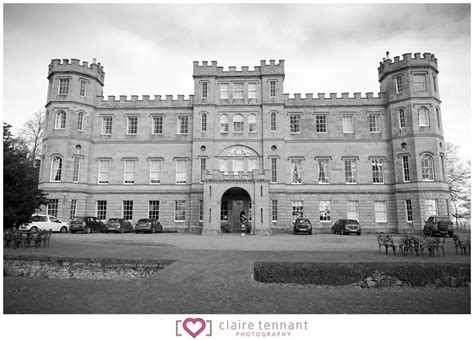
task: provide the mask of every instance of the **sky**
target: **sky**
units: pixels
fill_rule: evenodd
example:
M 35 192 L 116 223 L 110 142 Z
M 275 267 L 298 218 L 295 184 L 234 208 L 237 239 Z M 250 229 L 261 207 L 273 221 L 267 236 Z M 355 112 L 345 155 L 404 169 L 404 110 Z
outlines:
M 230 66 L 258 66 L 261 59 L 285 59 L 285 74 L 284 92 L 292 97 L 294 93 L 330 93 L 379 92 L 377 67 L 388 50 L 392 59 L 405 53 L 430 52 L 437 56 L 440 73 L 438 77 L 443 118 L 445 140 L 459 145 L 462 158 L 470 159 L 470 77 L 471 67 L 470 4 L 283 4 L 145 4 L 139 5 L 117 4 L 11 4 L 3 6 L 3 87 L 3 119 L 17 129 L 46 104 L 48 63 L 53 59 L 78 59 L 91 62 L 94 57 L 104 66 L 105 76 L 104 95 L 188 95 L 193 93 L 192 65 L 194 60 L 215 60 L 226 69 Z

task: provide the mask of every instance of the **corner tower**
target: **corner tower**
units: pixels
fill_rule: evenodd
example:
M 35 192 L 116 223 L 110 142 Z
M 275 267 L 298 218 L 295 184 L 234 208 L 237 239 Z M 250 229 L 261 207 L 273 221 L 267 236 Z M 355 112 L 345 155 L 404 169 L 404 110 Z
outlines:
M 102 96 L 105 75 L 102 66 L 94 60 L 92 64 L 85 62 L 80 63 L 79 59 L 52 59 L 48 69 L 48 89 L 46 109 L 45 142 L 40 177 L 40 188 L 46 192 L 51 203 L 59 201 L 63 204 L 51 204 L 53 205 L 63 207 L 58 216 L 70 216 L 66 210 L 74 205 L 78 213 L 82 213 L 85 208 L 86 199 L 84 191 L 88 178 L 89 160 L 88 156 L 91 152 L 91 140 L 92 122 L 98 105 L 99 97 Z M 64 193 L 59 196 L 59 192 Z
M 391 126 L 391 141 L 394 160 L 394 173 L 398 223 L 400 230 L 407 230 L 420 231 L 428 216 L 436 214 L 445 215 L 449 214 L 448 202 L 449 194 L 445 171 L 445 144 L 443 136 L 438 80 L 438 61 L 432 53 L 403 54 L 403 58 L 396 56 L 392 62 L 387 52 L 386 58 L 381 62 L 378 71 L 381 92 L 387 92 L 387 113 L 390 118 Z

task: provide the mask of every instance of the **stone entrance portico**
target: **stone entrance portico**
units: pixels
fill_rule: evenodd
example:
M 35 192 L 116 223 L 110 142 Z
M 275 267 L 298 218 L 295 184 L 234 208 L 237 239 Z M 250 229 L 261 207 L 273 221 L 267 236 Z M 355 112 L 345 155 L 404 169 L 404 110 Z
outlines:
M 224 195 L 229 201 L 238 200 L 248 197 L 251 203 L 251 211 L 248 211 L 248 202 L 246 202 L 244 210 L 252 222 L 252 232 L 256 235 L 270 235 L 271 231 L 268 223 L 269 219 L 269 211 L 270 207 L 268 189 L 270 180 L 268 172 L 262 172 L 258 170 L 250 172 L 230 172 L 226 173 L 218 171 L 205 171 L 203 178 L 203 226 L 202 235 L 216 235 L 221 234 L 221 205 Z

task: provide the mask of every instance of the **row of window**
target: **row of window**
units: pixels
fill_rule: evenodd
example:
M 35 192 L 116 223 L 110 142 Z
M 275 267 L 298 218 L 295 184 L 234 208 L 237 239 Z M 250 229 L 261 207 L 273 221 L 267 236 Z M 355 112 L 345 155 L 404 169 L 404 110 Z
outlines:
M 417 110 L 418 118 L 418 126 L 421 127 L 427 127 L 431 126 L 430 123 L 430 117 L 429 110 L 428 108 L 424 106 L 420 106 Z M 400 108 L 398 111 L 399 125 L 400 128 L 406 128 L 407 124 L 406 114 L 404 109 Z M 437 125 L 440 130 L 441 128 L 441 119 L 440 112 L 439 108 L 436 108 L 436 115 Z
M 380 223 L 387 223 L 387 201 L 374 201 L 374 208 L 375 222 Z M 331 222 L 331 200 L 319 201 L 319 222 Z M 174 206 L 174 222 L 182 222 L 186 221 L 186 200 L 176 200 Z M 347 218 L 352 219 L 359 220 L 359 201 L 349 199 L 346 203 Z M 438 214 L 438 201 L 434 199 L 424 199 L 425 211 L 425 220 L 430 216 Z M 291 202 L 291 212 L 293 219 L 304 217 L 304 201 L 296 200 Z M 122 218 L 132 221 L 133 217 L 134 200 L 124 200 L 122 203 Z M 150 200 L 148 203 L 148 218 L 160 219 L 160 200 Z M 107 220 L 107 200 L 98 200 L 96 203 L 96 216 L 101 220 Z M 50 199 L 47 208 L 48 214 L 57 217 L 59 200 L 57 199 Z M 413 222 L 413 206 L 411 200 L 405 200 L 406 222 Z M 271 219 L 274 223 L 278 222 L 278 200 L 271 200 Z M 229 214 L 227 201 L 222 201 L 220 215 L 221 222 L 227 222 Z M 76 216 L 77 206 L 77 200 L 72 198 L 70 206 L 70 220 Z M 203 200 L 199 201 L 199 221 L 203 222 Z M 252 216 L 252 205 L 249 201 L 249 213 L 250 219 Z M 447 208 L 450 203 L 446 200 Z
M 69 94 L 70 83 L 70 79 L 68 78 L 60 78 L 59 80 L 58 95 L 65 96 Z M 85 97 L 86 93 L 87 81 L 83 79 L 80 79 L 79 94 L 80 97 Z
M 258 158 L 254 157 L 230 157 L 219 159 L 219 171 L 226 173 L 229 172 L 240 172 L 257 170 L 259 168 L 258 163 Z M 357 184 L 357 158 L 348 158 L 343 158 L 345 184 Z M 424 154 L 421 159 L 422 181 L 434 181 L 434 162 L 433 157 L 429 154 Z M 317 160 L 317 178 L 319 184 L 330 184 L 330 176 L 329 165 L 331 160 L 327 158 L 321 158 Z M 384 160 L 375 158 L 371 160 L 372 183 L 377 184 L 384 184 Z M 162 159 L 149 159 L 149 184 L 160 184 L 161 180 Z M 303 163 L 303 158 L 294 158 L 290 160 L 291 172 L 291 184 L 303 184 L 303 179 L 302 165 Z M 136 171 L 136 159 L 123 159 L 123 171 L 124 184 L 134 184 Z M 188 160 L 184 160 L 176 159 L 176 171 L 175 184 L 188 184 L 187 171 L 187 166 Z M 55 156 L 52 160 L 50 178 L 50 182 L 60 182 L 62 179 L 63 162 L 61 157 Z M 110 159 L 99 159 L 98 184 L 109 184 Z M 409 182 L 410 178 L 409 155 L 402 155 L 402 160 L 403 178 L 404 182 Z M 81 157 L 74 157 L 72 182 L 79 182 L 79 176 Z M 271 183 L 277 183 L 277 158 L 271 158 Z M 207 168 L 207 158 L 200 158 L 201 182 L 203 173 Z
M 257 83 L 250 82 L 250 83 L 237 82 L 235 83 L 220 83 L 219 86 L 220 99 L 231 99 L 231 94 L 233 99 L 245 99 L 245 86 L 247 91 L 247 99 L 257 99 Z M 209 93 L 208 88 L 209 83 L 205 81 L 201 83 L 201 98 L 207 98 Z M 276 93 L 276 80 L 270 80 L 269 83 L 270 86 L 269 91 L 270 97 L 275 97 Z
M 416 73 L 413 75 L 413 79 L 414 91 L 426 91 L 427 89 L 426 74 L 424 73 Z M 403 92 L 404 89 L 402 79 L 402 75 L 396 75 L 394 78 L 396 92 L 399 93 Z M 432 75 L 433 83 L 433 89 L 436 94 L 437 91 L 437 77 L 434 75 Z
M 301 133 L 302 128 L 301 119 L 301 114 L 293 113 L 289 115 L 289 123 L 290 133 Z M 355 133 L 354 114 L 342 114 L 342 123 L 343 133 Z M 315 131 L 318 133 L 328 133 L 327 114 L 317 114 L 315 118 Z M 189 115 L 178 115 L 177 120 L 177 134 L 189 134 Z M 429 111 L 426 107 L 422 106 L 418 108 L 418 126 L 423 127 L 430 126 L 430 120 Z M 135 136 L 138 132 L 138 116 L 129 115 L 127 117 L 126 134 Z M 372 133 L 380 133 L 381 129 L 380 114 L 369 114 L 369 131 Z M 239 133 L 244 132 L 244 117 L 240 114 L 235 114 L 232 118 L 233 133 Z M 152 134 L 163 134 L 163 115 L 156 115 L 152 117 Z M 112 135 L 112 130 L 113 116 L 102 116 L 102 120 L 101 135 Z M 66 129 L 66 113 L 63 111 L 57 111 L 55 121 L 55 129 Z M 229 116 L 225 114 L 220 116 L 220 133 L 229 133 Z M 249 114 L 248 119 L 248 132 L 253 133 L 257 132 L 257 118 L 255 114 Z M 406 128 L 406 116 L 404 108 L 398 110 L 400 128 Z M 76 127 L 77 131 L 83 131 L 85 112 L 79 112 Z M 201 115 L 201 131 L 206 133 L 208 125 L 208 114 L 204 112 Z M 272 112 L 270 116 L 270 131 L 276 131 L 277 127 L 277 119 L 276 112 Z M 438 128 L 441 128 L 439 108 L 436 109 Z
M 387 201 L 374 201 L 374 208 L 375 222 L 380 223 L 387 223 Z M 331 200 L 319 201 L 319 222 L 331 222 Z M 346 202 L 347 219 L 359 220 L 359 201 L 350 200 Z M 425 220 L 430 216 L 438 214 L 438 201 L 433 199 L 424 199 L 425 209 Z M 292 207 L 291 205 L 293 219 L 304 217 L 304 201 L 298 200 L 292 202 Z M 406 222 L 413 222 L 413 208 L 411 200 L 405 200 Z M 278 200 L 271 200 L 271 214 L 272 222 L 278 222 Z M 448 200 L 446 200 L 447 209 L 449 205 Z

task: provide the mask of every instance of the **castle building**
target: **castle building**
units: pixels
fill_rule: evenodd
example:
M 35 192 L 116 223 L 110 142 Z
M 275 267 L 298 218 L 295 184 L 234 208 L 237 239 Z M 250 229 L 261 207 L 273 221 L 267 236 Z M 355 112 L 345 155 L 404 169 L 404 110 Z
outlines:
M 385 58 L 378 68 L 380 94 L 311 94 L 290 96 L 284 93 L 284 61 L 261 61 L 260 66 L 224 69 L 215 62 L 193 62 L 194 94 L 187 99 L 182 96 L 135 96 L 103 97 L 104 71 L 100 63 L 87 64 L 76 59 L 52 60 L 49 66 L 46 126 L 39 187 L 48 194 L 47 212 L 64 220 L 77 216 L 96 216 L 103 220 L 113 217 L 122 217 L 135 222 L 141 218 L 158 218 L 165 229 L 212 235 L 221 233 L 221 226 L 226 225 L 232 230 L 239 230 L 239 214 L 245 210 L 256 235 L 268 235 L 276 231 L 290 231 L 297 215 L 310 218 L 315 232 L 328 232 L 338 218 L 358 219 L 364 231 L 420 231 L 427 216 L 436 214 L 447 215 L 449 195 L 444 162 L 445 150 L 440 107 L 437 60 L 433 54 L 407 53 L 403 57 Z

